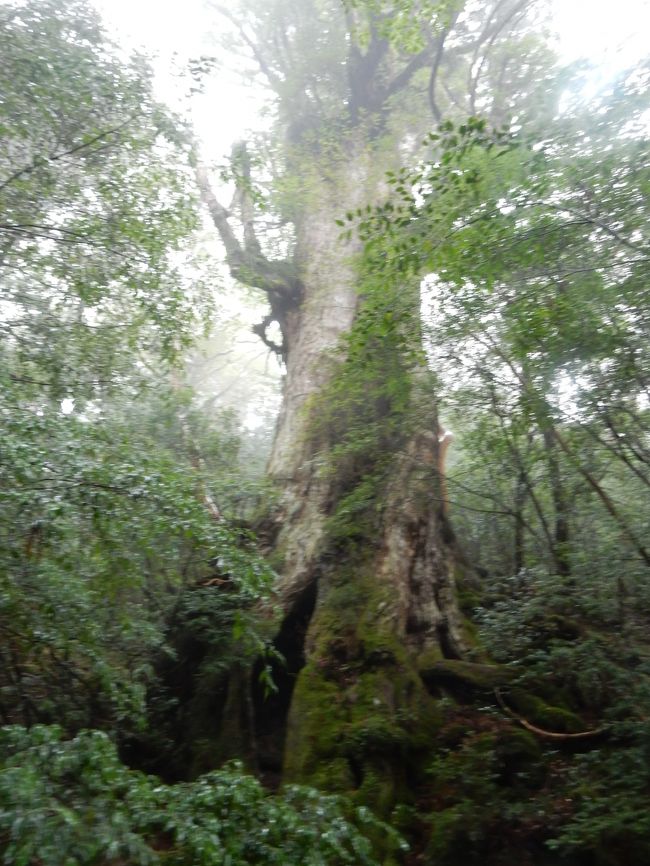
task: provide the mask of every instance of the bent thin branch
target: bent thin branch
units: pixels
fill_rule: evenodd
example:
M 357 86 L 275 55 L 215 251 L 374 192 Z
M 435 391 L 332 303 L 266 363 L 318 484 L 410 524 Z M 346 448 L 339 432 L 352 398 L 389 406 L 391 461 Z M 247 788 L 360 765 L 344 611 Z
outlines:
M 276 321 L 276 317 L 272 311 L 259 323 L 253 326 L 252 330 L 262 341 L 268 348 L 284 360 L 286 360 L 286 351 L 285 346 L 275 343 L 267 334 L 267 330 L 270 324 L 274 321 Z
M 506 704 L 502 696 L 499 688 L 495 686 L 494 693 L 499 707 L 510 717 L 516 721 L 524 728 L 540 737 L 558 742 L 581 740 L 593 738 L 603 735 L 606 731 L 606 727 L 601 727 L 594 729 L 572 733 L 550 731 L 537 727 L 522 717 L 513 712 Z
M 267 80 L 270 86 L 276 93 L 280 94 L 284 83 L 282 78 L 272 70 L 270 63 L 266 60 L 252 37 L 246 33 L 241 18 L 237 16 L 220 3 L 212 2 L 208 5 L 229 21 L 237 30 L 241 39 L 250 51 L 260 70 Z
M 567 457 L 600 499 L 607 511 L 617 524 L 623 535 L 633 546 L 646 566 L 650 567 L 650 552 L 641 541 L 637 535 L 630 527 L 614 503 L 612 499 L 589 470 L 578 460 L 566 441 L 554 426 L 551 429 L 552 434 Z
M 439 69 L 442 61 L 445 45 L 447 38 L 455 25 L 460 13 L 456 11 L 448 25 L 442 32 L 439 38 L 438 43 L 429 78 L 427 93 L 430 108 L 437 123 L 441 122 L 442 116 L 435 97 L 435 92 Z

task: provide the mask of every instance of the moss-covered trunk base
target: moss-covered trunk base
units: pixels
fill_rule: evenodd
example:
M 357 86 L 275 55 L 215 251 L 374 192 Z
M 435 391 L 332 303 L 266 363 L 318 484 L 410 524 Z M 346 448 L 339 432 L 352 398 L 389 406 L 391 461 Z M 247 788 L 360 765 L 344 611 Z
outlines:
M 370 575 L 359 569 L 354 576 L 344 570 L 322 582 L 315 613 L 308 634 L 308 659 L 297 680 L 288 717 L 284 755 L 284 781 L 309 783 L 322 789 L 348 793 L 386 817 L 397 802 L 404 800 L 439 725 L 440 715 L 436 700 L 429 694 L 417 670 L 416 658 L 394 632 L 390 616 L 392 587 L 375 583 Z

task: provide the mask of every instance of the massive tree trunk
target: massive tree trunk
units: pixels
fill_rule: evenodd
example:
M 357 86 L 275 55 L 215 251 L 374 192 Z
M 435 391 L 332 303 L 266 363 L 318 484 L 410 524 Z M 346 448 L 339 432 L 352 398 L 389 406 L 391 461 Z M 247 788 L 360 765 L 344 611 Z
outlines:
M 201 190 L 224 244 L 232 273 L 240 280 L 266 291 L 272 312 L 256 330 L 285 360 L 283 398 L 268 471 L 280 491 L 275 517 L 274 559 L 278 565 L 277 608 L 281 612 L 275 644 L 287 659 L 287 667 L 276 670 L 279 693 L 266 702 L 253 682 L 257 760 L 263 769 L 297 780 L 341 790 L 361 789 L 365 799 L 381 809 L 389 807 L 428 746 L 438 715 L 437 705 L 418 672 L 434 660 L 467 658 L 471 641 L 458 606 L 455 589 L 456 547 L 444 508 L 439 457 L 440 433 L 434 404 L 417 391 L 418 370 L 408 371 L 413 386 L 411 422 L 393 441 L 389 459 L 357 454 L 347 468 L 345 484 L 329 464 L 335 441 L 322 426 L 314 436 L 320 413 L 332 412 L 321 396 L 344 359 L 344 336 L 351 330 L 366 301 L 359 272 L 359 242 L 342 243 L 336 219 L 381 197 L 384 172 L 399 160 L 400 135 L 387 135 L 389 105 L 420 69 L 430 67 L 429 102 L 436 113 L 435 90 L 444 44 L 457 13 L 426 35 L 418 53 L 409 57 L 391 53 L 390 45 L 371 17 L 369 42 L 363 51 L 349 35 L 347 118 L 334 122 L 327 115 L 291 146 L 287 159 L 296 193 L 294 208 L 295 252 L 288 262 L 265 259 L 243 194 L 240 214 L 243 230 L 239 238 L 230 226 L 229 215 L 213 195 L 206 171 L 198 171 Z M 366 506 L 365 530 L 351 539 L 332 532 L 332 520 L 354 485 L 367 484 L 377 473 L 381 476 Z M 482 40 L 492 43 L 504 26 L 499 16 L 487 11 L 479 40 L 455 47 L 457 60 L 463 50 L 475 59 Z M 288 84 L 262 56 L 261 44 L 254 54 L 270 84 L 285 98 Z M 371 421 L 379 427 L 391 410 L 368 389 L 367 399 L 375 406 Z M 275 319 L 282 329 L 281 347 L 266 337 L 266 326 Z M 418 290 L 404 287 L 417 319 Z M 494 9 L 507 9 L 509 3 L 496 3 Z
M 309 177 L 309 205 L 296 224 L 296 251 L 292 281 L 300 287 L 278 313 L 283 336 L 282 352 L 286 363 L 282 401 L 268 471 L 280 491 L 275 521 L 275 560 L 280 562 L 276 599 L 282 613 L 276 646 L 290 661 L 288 671 L 277 670 L 283 695 L 266 702 L 256 699 L 257 759 L 265 771 L 278 772 L 279 752 L 283 752 L 283 778 L 311 782 L 327 787 L 347 790 L 363 787 L 365 798 L 381 808 L 393 802 L 408 766 L 414 767 L 436 716 L 436 705 L 418 674 L 419 665 L 447 657 L 462 658 L 469 645 L 454 591 L 454 541 L 444 512 L 439 469 L 439 430 L 434 406 L 421 410 L 414 430 L 399 441 L 377 491 L 371 532 L 351 545 L 332 537 L 328 523 L 342 499 L 341 483 L 327 465 L 327 431 L 312 436 L 313 417 L 326 410 L 320 396 L 343 359 L 339 349 L 364 301 L 359 292 L 359 244 L 342 242 L 336 219 L 376 198 L 382 189 L 372 145 L 349 142 L 347 146 L 348 159 Z M 371 464 L 346 469 L 348 477 L 370 476 L 376 467 Z M 411 288 L 412 304 L 418 305 L 418 293 Z M 382 406 L 377 407 L 377 422 L 381 424 Z
M 411 756 L 414 763 L 435 715 L 435 706 L 417 673 L 420 658 L 462 657 L 467 645 L 455 596 L 453 547 L 443 513 L 438 468 L 439 437 L 435 411 L 428 411 L 418 422 L 419 429 L 401 442 L 375 494 L 373 528 L 352 546 L 332 537 L 328 522 L 340 503 L 342 491 L 327 462 L 327 430 L 316 440 L 309 434 L 314 415 L 324 410 L 319 397 L 333 373 L 335 350 L 351 326 L 361 304 L 354 246 L 341 244 L 336 218 L 376 197 L 376 182 L 368 181 L 373 150 L 366 145 L 340 171 L 335 185 L 328 179 L 315 209 L 298 226 L 298 244 L 303 300 L 294 314 L 297 328 L 287 330 L 287 370 L 281 411 L 269 470 L 283 492 L 276 545 L 282 564 L 277 596 L 290 622 L 306 604 L 315 606 L 305 636 L 303 660 L 290 701 L 284 756 L 284 777 L 345 790 L 363 788 L 364 797 L 380 808 L 393 802 Z M 362 476 L 367 477 L 377 468 L 364 462 Z M 355 477 L 358 467 L 346 466 L 346 475 Z

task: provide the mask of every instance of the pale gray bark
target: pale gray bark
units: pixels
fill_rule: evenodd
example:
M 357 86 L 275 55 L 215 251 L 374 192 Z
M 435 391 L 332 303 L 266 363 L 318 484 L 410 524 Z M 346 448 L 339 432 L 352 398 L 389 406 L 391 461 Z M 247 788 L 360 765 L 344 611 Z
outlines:
M 264 261 L 256 243 L 253 260 L 249 243 L 241 246 L 230 226 L 226 210 L 216 202 L 205 173 L 199 177 L 202 193 L 226 248 L 233 275 L 263 288 L 270 293 L 285 290 L 268 279 L 282 269 L 301 285 L 300 301 L 287 306 L 281 325 L 284 337 L 286 370 L 283 383 L 283 397 L 267 471 L 281 493 L 275 519 L 278 530 L 275 546 L 283 561 L 275 594 L 282 610 L 286 611 L 321 572 L 320 561 L 327 545 L 325 525 L 332 508 L 331 482 L 310 434 L 313 413 L 318 413 L 318 397 L 332 375 L 343 335 L 351 329 L 359 304 L 357 259 L 361 248 L 358 241 L 343 242 L 336 219 L 385 195 L 384 172 L 372 148 L 365 143 L 356 147 L 348 143 L 347 155 L 320 173 L 306 173 L 301 204 L 302 211 L 296 226 L 296 251 L 292 263 Z M 394 602 L 384 615 L 392 620 L 391 628 L 416 650 L 446 642 L 446 651 L 459 657 L 465 644 L 452 581 L 453 549 L 441 540 L 442 502 L 437 470 L 438 430 L 434 412 L 426 429 L 412 439 L 403 455 L 396 455 L 394 472 L 384 505 L 383 533 L 376 564 L 377 580 L 394 589 Z
M 329 485 L 309 437 L 310 415 L 315 400 L 330 379 L 341 338 L 352 326 L 359 302 L 356 258 L 359 252 L 359 242 L 343 243 L 336 221 L 346 212 L 376 199 L 379 182 L 370 169 L 368 152 L 360 151 L 337 167 L 327 180 L 313 179 L 304 216 L 298 227 L 297 260 L 304 290 L 302 304 L 290 313 L 287 323 L 289 349 L 283 386 L 283 402 L 277 422 L 268 473 L 282 491 L 278 544 L 283 556 L 284 566 L 277 589 L 284 606 L 311 581 L 322 545 L 326 503 L 329 498 Z

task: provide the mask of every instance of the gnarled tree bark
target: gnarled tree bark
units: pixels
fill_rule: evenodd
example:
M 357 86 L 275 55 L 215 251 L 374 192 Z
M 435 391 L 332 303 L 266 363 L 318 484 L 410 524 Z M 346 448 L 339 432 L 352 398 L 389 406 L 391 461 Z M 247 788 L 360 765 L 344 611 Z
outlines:
M 376 532 L 355 551 L 341 548 L 331 536 L 328 523 L 340 495 L 330 474 L 322 472 L 323 444 L 309 435 L 312 414 L 318 411 L 316 399 L 332 377 L 334 352 L 354 323 L 359 307 L 358 242 L 342 243 L 336 219 L 382 197 L 384 171 L 396 163 L 401 142 L 381 139 L 396 94 L 402 93 L 419 69 L 432 68 L 440 75 L 442 51 L 458 16 L 456 12 L 424 38 L 421 49 L 407 58 L 392 49 L 377 20 L 371 21 L 368 44 L 362 49 L 351 34 L 346 65 L 348 83 L 347 116 L 332 126 L 332 118 L 322 117 L 316 133 L 308 125 L 302 140 L 293 130 L 289 160 L 300 195 L 294 213 L 295 249 L 288 262 L 265 258 L 251 219 L 244 219 L 241 242 L 231 227 L 230 216 L 213 194 L 206 171 L 198 170 L 200 190 L 224 245 L 232 276 L 267 293 L 271 311 L 259 332 L 264 340 L 266 325 L 276 319 L 282 334 L 281 354 L 285 364 L 283 395 L 268 470 L 280 491 L 275 549 L 282 562 L 276 593 L 284 624 L 278 627 L 278 646 L 292 659 L 286 671 L 277 673 L 287 694 L 275 700 L 275 711 L 283 716 L 276 726 L 258 722 L 267 738 L 283 739 L 283 771 L 286 779 L 309 781 L 335 789 L 361 788 L 378 808 L 387 808 L 417 762 L 415 757 L 437 716 L 436 704 L 417 672 L 422 658 L 467 657 L 471 643 L 456 599 L 455 572 L 461 566 L 445 511 L 439 466 L 440 429 L 433 408 L 394 453 L 377 507 Z M 283 98 L 287 85 L 257 47 L 253 53 L 269 83 Z M 279 772 L 277 742 L 259 757 L 264 770 Z M 502 1 L 485 25 L 489 35 L 501 22 Z M 474 40 L 452 46 L 457 55 L 477 50 Z M 259 694 L 254 702 L 259 715 L 269 712 Z M 336 146 L 324 142 L 332 128 L 338 129 Z M 426 103 L 426 82 L 421 93 Z

